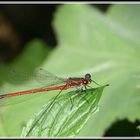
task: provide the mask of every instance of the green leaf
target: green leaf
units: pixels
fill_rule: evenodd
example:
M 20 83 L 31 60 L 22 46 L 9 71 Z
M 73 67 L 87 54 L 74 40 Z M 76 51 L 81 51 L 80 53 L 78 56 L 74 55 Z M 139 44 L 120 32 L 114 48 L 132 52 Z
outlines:
M 137 15 L 140 11 L 140 5 L 138 4 L 130 4 L 132 5 L 128 4 L 123 5 L 119 4 L 117 4 L 112 6 L 111 6 L 108 12 L 108 17 L 109 17 L 120 26 L 125 30 L 122 31 L 126 31 L 127 34 L 126 35 L 131 37 L 131 39 L 135 39 L 136 42 L 136 38 L 139 43 L 139 41 L 140 31 L 136 28 L 139 27 L 140 23 L 140 18 L 137 17 Z
M 74 76 L 82 76 L 86 73 L 91 73 L 93 80 L 94 80 L 103 85 L 106 83 L 110 83 L 110 87 L 105 90 L 100 101 L 100 110 L 94 117 L 90 117 L 86 124 L 77 136 L 84 137 L 99 136 L 103 136 L 108 128 L 115 122 L 120 119 L 120 120 L 126 118 L 130 121 L 140 120 L 139 109 L 140 111 L 140 68 L 139 64 L 140 58 L 140 42 L 139 40 L 140 36 L 139 25 L 140 17 L 137 11 L 139 11 L 139 5 L 111 5 L 111 7 L 107 14 L 103 13 L 88 5 L 73 4 L 69 5 L 61 5 L 56 11 L 54 18 L 53 25 L 57 35 L 58 41 L 58 45 L 48 58 L 45 59 L 43 63 L 36 65 L 45 69 L 59 76 L 67 77 Z M 57 93 L 53 90 L 52 92 L 36 95 L 35 99 L 31 94 L 32 101 L 27 101 L 14 106 L 4 107 L 1 112 L 1 121 L 0 128 L 3 128 L 0 132 L 2 136 L 19 136 L 23 126 L 32 115 L 53 96 Z M 17 91 L 25 90 L 31 88 L 29 85 L 33 81 L 29 81 L 28 83 L 17 86 L 12 84 L 12 88 L 8 89 L 10 92 L 10 89 Z M 26 63 L 24 63 L 23 67 L 27 67 Z M 35 62 L 38 58 L 33 57 Z M 93 83 L 91 86 L 96 87 Z
M 105 92 L 111 93 L 103 96 L 101 104 L 100 111 L 95 117 L 90 119 L 87 124 L 82 130 L 78 136 L 102 136 L 105 132 L 111 125 L 111 124 L 119 119 L 127 118 L 131 121 L 135 121 L 136 119 L 140 119 L 139 112 L 140 106 L 139 102 L 140 102 L 139 86 L 140 87 L 139 81 L 140 69 L 139 65 L 140 55 L 140 48 L 139 35 L 137 40 L 134 36 L 138 35 L 138 33 L 134 34 L 126 27 L 128 26 L 123 26 L 107 15 L 103 14 L 96 9 L 86 5 L 64 5 L 59 8 L 55 16 L 55 20 L 54 25 L 60 40 L 59 47 L 52 55 L 48 64 L 44 64 L 43 67 L 47 69 L 58 71 L 59 74 L 64 68 L 64 75 L 81 75 L 87 73 L 87 72 L 92 73 L 93 79 L 102 83 L 108 82 L 111 83 L 111 87 Z M 131 14 L 135 20 L 135 28 L 139 29 L 139 20 L 138 11 L 136 14 L 134 5 L 131 7 Z M 120 15 L 130 15 L 126 12 L 120 11 Z M 121 5 L 122 9 L 130 9 L 126 7 L 129 5 Z M 51 63 L 55 62 L 54 65 Z M 60 64 L 62 65 L 55 65 Z
M 72 91 L 57 98 L 54 98 L 49 101 L 47 105 L 46 105 L 28 122 L 26 126 L 23 130 L 22 133 L 22 137 L 36 136 L 43 137 L 58 137 L 75 136 L 80 131 L 91 115 L 97 111 L 98 107 L 98 103 L 102 94 L 104 87 L 109 86 L 107 85 L 97 88 L 88 89 L 86 92 L 76 93 L 74 92 L 76 91 Z M 53 100 L 56 99 L 55 101 Z

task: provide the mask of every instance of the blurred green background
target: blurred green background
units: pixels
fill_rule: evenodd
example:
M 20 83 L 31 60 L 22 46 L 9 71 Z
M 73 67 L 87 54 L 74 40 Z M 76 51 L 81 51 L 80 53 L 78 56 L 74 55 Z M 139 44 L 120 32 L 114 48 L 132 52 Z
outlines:
M 140 11 L 140 4 L 84 4 L 45 4 L 43 5 L 0 5 L 0 84 L 1 88 L 0 93 L 1 94 L 35 88 L 40 86 L 31 76 L 34 71 L 40 67 L 62 77 L 77 76 L 81 76 L 88 72 L 91 73 L 94 80 L 101 84 L 105 84 L 109 83 L 111 85 L 104 92 L 99 105 L 99 112 L 89 119 L 87 123 L 77 137 L 114 136 L 140 136 L 140 131 L 138 127 L 140 124 L 140 55 L 140 32 L 139 28 L 140 24 L 140 19 L 139 15 Z M 54 96 L 57 92 L 50 92 L 42 94 L 18 97 L 0 101 L 0 136 L 20 136 L 23 127 L 26 123 L 50 98 Z M 10 73 L 15 69 L 17 73 Z

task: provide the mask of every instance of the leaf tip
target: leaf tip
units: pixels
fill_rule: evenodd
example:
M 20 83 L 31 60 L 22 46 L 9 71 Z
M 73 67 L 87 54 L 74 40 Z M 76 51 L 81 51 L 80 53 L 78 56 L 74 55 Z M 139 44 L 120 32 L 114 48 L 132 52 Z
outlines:
M 110 84 L 106 84 L 102 86 L 104 88 L 108 86 L 110 86 Z
M 105 86 L 110 86 L 110 84 L 106 84 Z

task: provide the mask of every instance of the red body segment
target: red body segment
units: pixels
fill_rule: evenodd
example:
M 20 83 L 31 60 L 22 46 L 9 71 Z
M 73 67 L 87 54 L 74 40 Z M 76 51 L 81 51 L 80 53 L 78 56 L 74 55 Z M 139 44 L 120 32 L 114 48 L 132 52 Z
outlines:
M 55 87 L 43 88 L 30 90 L 18 92 L 11 93 L 2 95 L 0 95 L 0 100 L 2 98 L 9 97 L 18 96 L 28 94 L 36 93 L 48 91 L 57 90 L 66 90 L 68 88 L 66 83 L 65 85 L 63 85 Z
M 59 86 L 44 88 L 42 88 L 30 90 L 23 91 L 11 93 L 0 95 L 0 99 L 10 97 L 23 95 L 28 94 L 38 93 L 47 91 L 58 90 L 66 90 L 66 89 L 80 86 L 81 84 L 86 86 L 89 82 L 83 78 L 69 78 L 66 82 L 66 84 Z

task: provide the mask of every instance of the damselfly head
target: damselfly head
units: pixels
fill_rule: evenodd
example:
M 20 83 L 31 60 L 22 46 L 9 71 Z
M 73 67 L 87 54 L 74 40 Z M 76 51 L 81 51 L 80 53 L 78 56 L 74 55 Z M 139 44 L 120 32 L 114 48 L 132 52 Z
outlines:
M 85 75 L 85 79 L 89 81 L 90 83 L 91 81 L 91 75 L 89 73 Z

